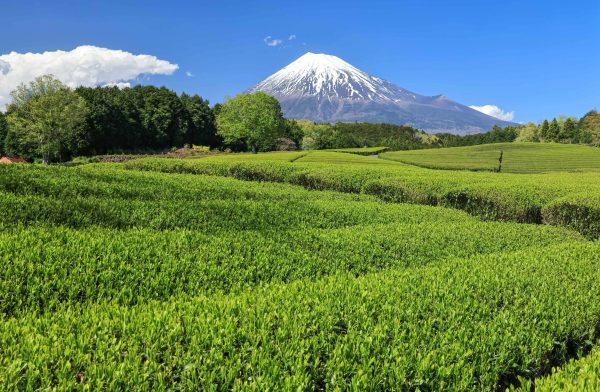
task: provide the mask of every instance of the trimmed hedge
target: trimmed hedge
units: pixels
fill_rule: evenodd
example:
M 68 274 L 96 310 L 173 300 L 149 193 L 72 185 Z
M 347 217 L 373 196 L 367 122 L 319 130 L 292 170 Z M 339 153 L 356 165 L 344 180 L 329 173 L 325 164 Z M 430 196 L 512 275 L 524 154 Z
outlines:
M 522 391 L 553 392 L 557 391 L 572 392 L 596 392 L 600 390 L 600 351 L 596 348 L 589 356 L 579 359 L 573 359 L 563 366 L 554 368 L 551 375 L 546 377 L 534 380 L 523 380 L 523 385 L 517 390 Z
M 568 227 L 577 230 L 589 238 L 595 239 L 600 237 L 600 193 L 584 193 L 582 194 L 577 194 L 558 199 L 545 206 L 542 212 L 544 221 L 549 224 Z

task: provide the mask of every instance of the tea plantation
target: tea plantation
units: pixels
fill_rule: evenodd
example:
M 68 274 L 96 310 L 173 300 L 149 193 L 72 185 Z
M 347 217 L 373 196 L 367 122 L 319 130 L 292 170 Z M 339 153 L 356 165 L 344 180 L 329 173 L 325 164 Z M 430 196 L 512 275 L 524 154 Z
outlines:
M 552 143 L 498 143 L 473 146 L 423 150 L 400 151 L 383 154 L 383 158 L 423 167 L 438 169 L 469 170 L 484 171 L 497 171 L 499 167 L 499 158 L 502 151 L 502 162 L 501 171 L 515 173 L 534 173 L 556 171 L 575 171 L 600 170 L 600 149 L 588 146 Z
M 523 174 L 436 170 L 369 156 L 383 149 L 222 155 L 185 159 L 146 158 L 118 164 L 91 164 L 72 167 L 28 165 L 0 165 L 0 390 L 204 390 L 225 391 L 350 390 L 403 391 L 598 390 L 598 340 L 600 333 L 600 175 L 592 170 Z

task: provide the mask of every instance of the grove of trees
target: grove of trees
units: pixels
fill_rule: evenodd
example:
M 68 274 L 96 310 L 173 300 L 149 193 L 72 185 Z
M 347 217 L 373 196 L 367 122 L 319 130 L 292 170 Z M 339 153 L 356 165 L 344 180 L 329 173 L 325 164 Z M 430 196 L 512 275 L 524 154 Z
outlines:
M 519 126 L 510 126 L 503 128 L 495 126 L 490 132 L 465 135 L 464 136 L 446 133 L 441 133 L 434 135 L 438 140 L 439 147 L 450 147 L 465 146 L 494 143 L 511 142 L 515 141 L 519 132 Z
M 542 142 L 585 144 L 596 146 L 600 146 L 600 115 L 597 110 L 591 110 L 578 120 L 572 117 L 561 116 L 550 121 L 545 120 L 540 124 L 528 123 L 524 125 L 517 127 L 517 136 L 516 141 Z
M 179 95 L 165 87 L 143 86 L 122 89 L 115 87 L 82 87 L 71 89 L 49 75 L 38 78 L 29 84 L 19 86 L 12 94 L 13 100 L 7 107 L 6 113 L 0 116 L 0 153 L 7 155 L 21 156 L 31 160 L 39 157 L 44 161 L 65 161 L 76 155 L 92 155 L 123 152 L 159 151 L 188 144 L 203 145 L 214 147 L 221 145 L 222 141 L 217 135 L 214 114 L 207 101 L 196 95 L 191 96 L 184 93 Z
M 70 89 L 50 75 L 45 75 L 28 84 L 19 86 L 12 94 L 13 98 L 5 113 L 0 113 L 0 155 L 22 156 L 29 160 L 42 159 L 44 163 L 66 161 L 77 155 L 96 155 L 125 152 L 156 152 L 186 146 L 198 145 L 240 151 L 267 151 L 277 148 L 280 140 L 289 140 L 288 146 L 294 147 L 300 144 L 302 137 L 301 128 L 293 121 L 284 120 L 278 100 L 264 93 L 242 94 L 212 108 L 206 100 L 197 95 L 178 94 L 164 87 L 144 86 L 139 85 L 132 88 L 104 87 L 81 87 Z
M 75 90 L 86 101 L 89 111 L 86 122 L 86 147 L 76 153 L 86 155 L 103 154 L 119 151 L 153 151 L 182 146 L 186 144 L 206 145 L 214 147 L 220 144 L 220 140 L 217 136 L 214 115 L 207 101 L 197 95 L 191 96 L 184 93 L 178 96 L 175 92 L 164 87 L 144 86 L 139 85 L 132 88 L 102 87 L 80 87 Z
M 325 149 L 388 146 L 393 150 L 407 150 L 440 146 L 439 140 L 431 135 L 411 127 L 381 123 L 340 123 L 332 124 L 314 123 L 303 119 L 296 122 L 300 127 L 304 136 L 302 144 L 303 148 L 314 149 Z

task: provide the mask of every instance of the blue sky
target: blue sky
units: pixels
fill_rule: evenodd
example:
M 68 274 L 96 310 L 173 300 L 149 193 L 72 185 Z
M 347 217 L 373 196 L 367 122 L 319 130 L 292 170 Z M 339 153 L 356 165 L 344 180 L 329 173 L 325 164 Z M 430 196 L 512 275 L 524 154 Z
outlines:
M 466 105 L 496 105 L 506 111 L 515 111 L 515 122 L 536 121 L 562 114 L 578 116 L 595 107 L 600 109 L 600 0 L 556 1 L 358 1 L 170 1 L 9 1 L 2 5 L 0 54 L 69 50 L 86 45 L 125 51 L 135 55 L 148 54 L 179 66 L 176 71 L 158 67 L 155 75 L 137 76 L 132 83 L 165 85 L 176 90 L 199 94 L 214 103 L 245 90 L 308 51 L 336 55 L 363 70 L 421 94 L 431 95 L 442 94 Z M 283 40 L 278 46 L 267 46 L 265 37 Z M 23 63 L 12 62 L 13 71 Z

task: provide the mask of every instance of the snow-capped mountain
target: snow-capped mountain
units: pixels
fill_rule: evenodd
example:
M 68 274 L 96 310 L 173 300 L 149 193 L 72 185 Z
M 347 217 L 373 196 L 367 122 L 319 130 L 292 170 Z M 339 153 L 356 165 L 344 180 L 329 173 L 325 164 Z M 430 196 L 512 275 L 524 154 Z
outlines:
M 263 91 L 278 99 L 287 118 L 306 119 L 318 122 L 381 122 L 397 124 L 406 124 L 430 132 L 447 132 L 463 134 L 487 131 L 495 125 L 504 126 L 512 124 L 487 115 L 448 99 L 444 96 L 423 96 L 397 86 L 380 78 L 370 75 L 335 56 L 309 52 L 250 89 L 247 92 Z

